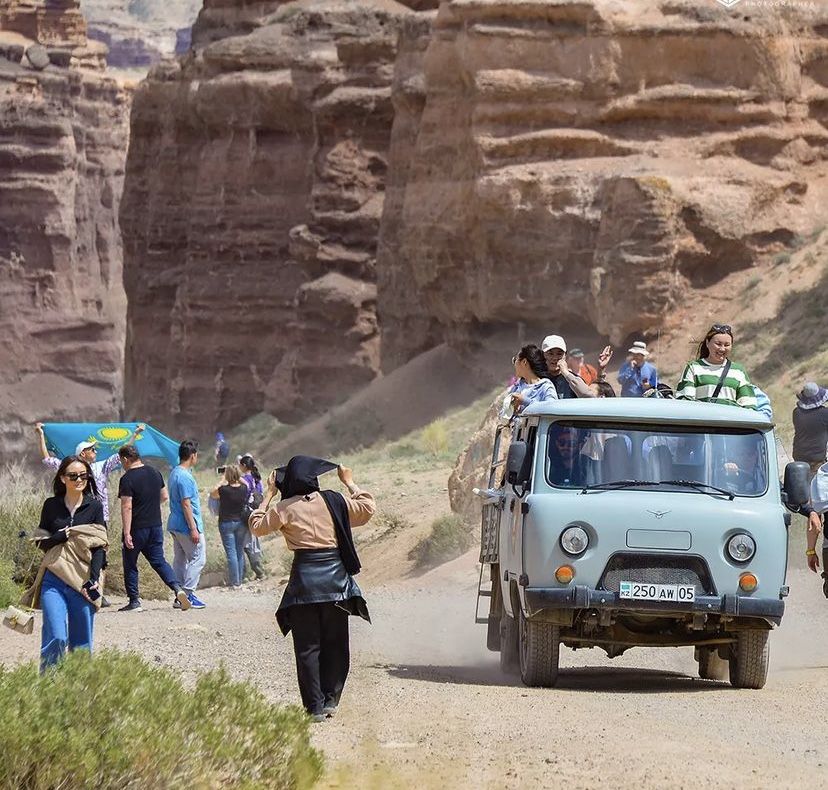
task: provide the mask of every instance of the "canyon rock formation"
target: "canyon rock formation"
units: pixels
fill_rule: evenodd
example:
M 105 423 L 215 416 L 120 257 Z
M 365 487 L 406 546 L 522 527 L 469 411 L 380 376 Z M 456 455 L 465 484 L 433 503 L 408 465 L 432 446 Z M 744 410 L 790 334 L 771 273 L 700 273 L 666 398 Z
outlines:
M 184 53 L 189 49 L 191 27 L 201 6 L 201 0 L 82 0 L 82 10 L 88 24 L 90 38 L 105 43 L 109 50 L 107 61 L 110 68 L 123 69 L 145 69 L 163 58 L 177 52 Z
M 116 419 L 120 414 L 125 305 L 122 283 L 122 252 L 117 220 L 128 134 L 129 96 L 100 70 L 106 48 L 87 39 L 77 0 L 46 1 L 0 0 L 0 335 L 0 368 L 4 372 L 0 386 L 0 451 L 5 460 L 35 444 L 31 423 L 36 420 Z M 25 53 L 36 42 L 42 42 L 50 63 L 35 71 Z
M 121 222 L 125 249 L 125 285 L 129 299 L 125 378 L 127 410 L 163 426 L 199 430 L 230 426 L 263 408 L 288 421 L 320 413 L 375 377 L 379 366 L 379 335 L 376 318 L 375 258 L 393 116 L 391 86 L 400 24 L 413 12 L 391 0 L 308 0 L 246 4 L 207 0 L 193 31 L 193 53 L 176 63 L 156 66 L 136 93 Z
M 553 329 L 567 331 L 589 322 L 597 333 L 618 344 L 631 334 L 652 332 L 669 322 L 673 307 L 693 289 L 712 285 L 729 272 L 748 267 L 824 225 L 828 90 L 828 13 L 814 4 L 793 8 L 740 6 L 730 12 L 714 2 L 671 0 L 650 3 L 519 0 L 456 0 L 442 4 L 430 35 L 420 27 L 406 26 L 395 73 L 395 124 L 377 270 L 383 369 L 391 369 L 438 338 L 460 343 L 504 324 L 534 326 L 537 337 Z

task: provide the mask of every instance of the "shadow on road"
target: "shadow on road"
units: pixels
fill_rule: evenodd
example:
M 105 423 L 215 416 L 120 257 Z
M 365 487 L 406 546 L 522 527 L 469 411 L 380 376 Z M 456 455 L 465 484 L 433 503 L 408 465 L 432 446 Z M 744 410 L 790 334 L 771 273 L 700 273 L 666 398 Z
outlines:
M 615 668 L 599 667 L 561 668 L 556 688 L 572 691 L 623 693 L 646 693 L 720 691 L 732 688 L 725 682 L 707 681 L 680 672 L 622 667 Z M 496 666 L 455 666 L 395 664 L 391 665 L 374 665 L 374 668 L 384 669 L 392 677 L 411 680 L 462 685 L 523 687 L 519 677 L 503 674 Z

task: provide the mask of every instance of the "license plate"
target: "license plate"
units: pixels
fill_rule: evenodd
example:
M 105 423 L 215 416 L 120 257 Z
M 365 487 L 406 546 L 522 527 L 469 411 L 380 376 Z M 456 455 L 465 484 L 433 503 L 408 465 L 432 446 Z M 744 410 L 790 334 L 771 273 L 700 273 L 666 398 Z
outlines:
M 625 581 L 621 581 L 619 595 L 621 599 L 662 601 L 667 602 L 692 603 L 695 599 L 695 585 L 672 585 L 654 584 Z

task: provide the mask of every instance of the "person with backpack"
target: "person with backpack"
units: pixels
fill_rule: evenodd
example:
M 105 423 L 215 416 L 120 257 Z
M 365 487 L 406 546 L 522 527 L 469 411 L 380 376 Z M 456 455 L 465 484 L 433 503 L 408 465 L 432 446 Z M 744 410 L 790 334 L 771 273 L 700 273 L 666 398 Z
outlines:
M 248 502 L 243 517 L 244 523 L 247 527 L 251 513 L 261 505 L 263 498 L 263 487 L 261 477 L 253 456 L 249 454 L 244 454 L 239 458 L 238 463 L 242 473 L 241 480 L 246 486 L 249 492 Z M 257 580 L 265 579 L 265 572 L 263 562 L 263 553 L 260 540 L 253 532 L 248 530 L 248 537 L 244 549 L 246 555 Z
M 731 359 L 734 338 L 731 325 L 717 323 L 712 325 L 698 347 L 697 358 L 688 363 L 676 389 L 676 398 L 739 406 L 756 410 L 757 402 L 756 394 L 745 368 Z

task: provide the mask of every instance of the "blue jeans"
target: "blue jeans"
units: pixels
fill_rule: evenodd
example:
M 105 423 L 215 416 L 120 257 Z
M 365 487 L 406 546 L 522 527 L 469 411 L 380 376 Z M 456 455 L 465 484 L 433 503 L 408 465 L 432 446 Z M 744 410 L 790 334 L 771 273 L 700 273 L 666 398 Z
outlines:
M 163 544 L 164 538 L 162 525 L 148 528 L 139 528 L 132 531 L 133 549 L 128 549 L 122 544 L 122 552 L 125 588 L 130 601 L 139 601 L 139 583 L 138 556 L 142 554 L 164 583 L 173 590 L 178 586 L 174 571 L 165 558 Z
M 67 650 L 82 649 L 92 650 L 93 630 L 95 607 L 81 595 L 48 570 L 43 577 L 40 603 L 43 615 L 40 670 L 42 674 L 48 667 L 57 663 Z
M 239 586 L 244 578 L 245 568 L 245 554 L 244 549 L 249 537 L 248 528 L 240 521 L 227 521 L 219 523 L 219 531 L 227 559 L 228 569 L 228 579 L 231 586 Z

